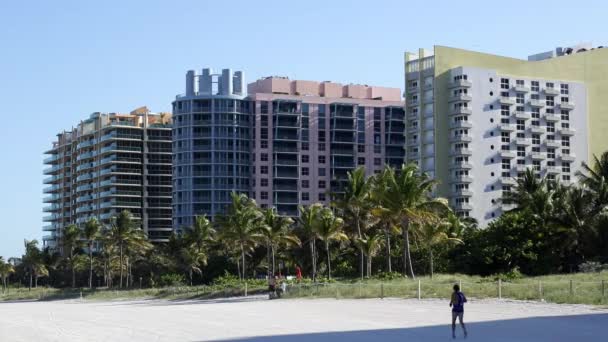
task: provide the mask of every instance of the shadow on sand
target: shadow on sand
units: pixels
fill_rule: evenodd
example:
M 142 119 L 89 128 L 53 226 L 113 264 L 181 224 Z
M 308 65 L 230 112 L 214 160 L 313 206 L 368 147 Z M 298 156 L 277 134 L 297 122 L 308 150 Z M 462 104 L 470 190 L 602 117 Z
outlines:
M 608 313 L 603 313 L 596 314 L 546 317 L 535 317 L 497 321 L 480 322 L 467 324 L 469 335 L 466 341 L 491 341 L 556 342 L 565 341 L 569 342 L 606 341 L 608 332 Z M 260 336 L 215 341 L 268 342 L 276 342 L 280 341 L 301 342 L 307 341 L 322 342 L 328 341 L 339 342 L 343 341 L 354 342 L 384 342 L 421 341 L 430 342 L 451 340 L 451 330 L 449 325 L 408 328 L 353 331 L 266 336 Z M 463 340 L 462 331 L 458 325 L 457 330 L 457 339 Z

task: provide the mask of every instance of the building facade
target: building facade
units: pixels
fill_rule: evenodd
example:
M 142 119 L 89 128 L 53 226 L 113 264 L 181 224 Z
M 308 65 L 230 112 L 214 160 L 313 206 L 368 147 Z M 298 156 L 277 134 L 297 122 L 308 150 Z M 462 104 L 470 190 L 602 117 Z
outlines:
M 194 215 L 208 215 L 212 217 L 223 212 L 232 191 L 246 193 L 264 207 L 276 207 L 281 215 L 298 216 L 297 205 L 329 201 L 329 190 L 339 191 L 348 171 L 362 165 L 369 174 L 381 169 L 385 163 L 400 167 L 404 159 L 404 112 L 399 89 L 323 82 L 292 80 L 282 77 L 268 77 L 249 84 L 245 94 L 243 73 L 226 69 L 216 74 L 204 68 L 200 76 L 189 70 L 186 77 L 186 94 L 177 96 L 173 104 L 175 122 L 174 131 L 174 228 L 191 225 Z
M 538 175 L 566 183 L 575 181 L 575 173 L 592 155 L 608 149 L 608 140 L 600 132 L 608 127 L 608 116 L 604 115 L 608 109 L 608 100 L 599 94 L 608 92 L 607 65 L 608 50 L 587 47 L 559 48 L 554 51 L 530 56 L 528 61 L 438 46 L 432 51 L 421 49 L 416 53 L 405 53 L 405 82 L 407 139 L 406 158 L 440 181 L 437 194 L 448 198 L 452 206 L 460 215 L 474 217 L 483 225 L 500 215 L 507 207 L 501 200 L 502 194 L 511 189 L 527 169 L 533 169 Z
M 50 155 L 43 162 L 49 166 L 44 170 L 46 188 L 44 188 L 46 206 L 43 209 L 46 214 L 43 219 L 47 223 L 42 229 L 49 234 L 43 237 L 44 245 L 53 248 L 57 247 L 63 230 L 67 225 L 74 224 L 81 226 L 91 217 L 97 218 L 103 225 L 110 225 L 113 217 L 123 210 L 129 210 L 151 241 L 166 241 L 172 230 L 171 219 L 172 215 L 171 200 L 172 196 L 171 167 L 171 114 L 163 113 L 158 114 L 150 113 L 147 108 L 141 107 L 128 114 L 106 113 L 93 113 L 90 118 L 81 122 L 72 130 L 59 133 L 51 149 L 44 153 Z

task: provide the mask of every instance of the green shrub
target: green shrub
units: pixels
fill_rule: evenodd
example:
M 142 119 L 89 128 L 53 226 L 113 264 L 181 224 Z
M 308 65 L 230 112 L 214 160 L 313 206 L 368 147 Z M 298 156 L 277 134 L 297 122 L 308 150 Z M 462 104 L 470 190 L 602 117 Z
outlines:
M 587 273 L 595 273 L 600 272 L 605 269 L 608 269 L 608 265 L 604 265 L 598 262 L 592 261 L 588 261 L 579 265 L 579 268 L 580 272 Z
M 165 274 L 161 275 L 159 283 L 160 286 L 174 286 L 172 287 L 183 286 L 185 283 L 185 278 L 183 275 L 179 274 L 171 273 L 167 273 L 169 274 Z

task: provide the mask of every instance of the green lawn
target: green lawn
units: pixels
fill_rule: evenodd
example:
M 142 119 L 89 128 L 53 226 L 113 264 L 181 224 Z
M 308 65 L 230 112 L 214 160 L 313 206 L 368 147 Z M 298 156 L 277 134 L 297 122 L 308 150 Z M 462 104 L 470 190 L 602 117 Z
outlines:
M 499 283 L 495 278 L 461 275 L 437 275 L 432 280 L 427 277 L 421 277 L 415 280 L 405 279 L 383 280 L 372 279 L 363 281 L 343 279 L 327 283 L 315 284 L 308 283 L 290 284 L 286 297 L 291 298 L 380 298 L 385 297 L 408 298 L 418 298 L 418 285 L 420 284 L 420 298 L 450 298 L 452 284 L 459 283 L 467 296 L 471 298 L 499 298 Z M 586 273 L 532 277 L 506 281 L 501 281 L 500 294 L 502 298 L 525 300 L 542 300 L 558 303 L 571 303 L 601 305 L 608 305 L 608 272 Z M 25 288 L 11 288 L 6 294 L 0 294 L 0 300 L 48 300 L 78 298 L 97 300 L 151 298 L 178 299 L 215 298 L 245 295 L 245 284 L 235 284 L 230 286 L 221 285 L 209 286 L 189 286 L 125 290 L 111 289 L 81 290 L 42 288 L 29 290 Z M 247 285 L 247 294 L 265 293 L 266 287 L 262 281 Z

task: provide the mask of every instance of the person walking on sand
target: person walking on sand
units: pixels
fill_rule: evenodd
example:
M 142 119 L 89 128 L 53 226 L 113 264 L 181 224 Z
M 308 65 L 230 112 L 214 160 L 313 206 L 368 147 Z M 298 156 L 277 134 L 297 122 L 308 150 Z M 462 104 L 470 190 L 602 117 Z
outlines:
M 468 334 L 465 325 L 463 321 L 464 309 L 464 305 L 467 301 L 466 297 L 460 290 L 460 286 L 457 284 L 453 286 L 453 292 L 451 298 L 450 304 L 449 304 L 452 309 L 452 336 L 455 340 L 456 336 L 455 330 L 456 328 L 456 318 L 458 318 L 461 326 L 463 330 L 464 336 L 466 338 Z

